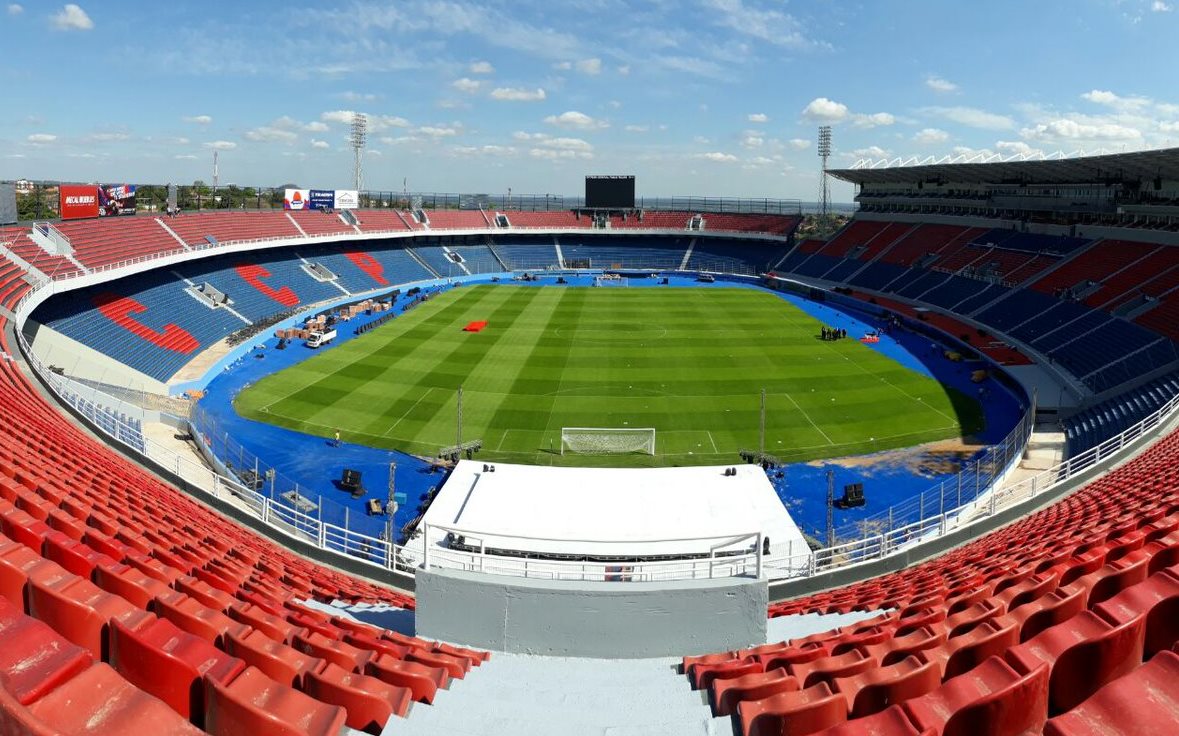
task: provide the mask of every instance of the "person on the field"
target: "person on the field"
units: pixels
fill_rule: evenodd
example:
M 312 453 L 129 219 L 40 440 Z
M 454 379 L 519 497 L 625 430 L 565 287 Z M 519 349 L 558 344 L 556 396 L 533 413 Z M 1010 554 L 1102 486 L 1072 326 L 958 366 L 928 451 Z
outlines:
M 334 433 L 333 446 L 339 448 L 341 443 L 340 433 L 338 429 Z

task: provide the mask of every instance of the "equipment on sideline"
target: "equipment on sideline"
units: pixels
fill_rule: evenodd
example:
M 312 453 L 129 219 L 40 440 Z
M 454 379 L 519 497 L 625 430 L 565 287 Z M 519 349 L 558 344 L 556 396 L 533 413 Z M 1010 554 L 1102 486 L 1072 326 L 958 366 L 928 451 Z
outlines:
M 642 453 L 654 455 L 656 430 L 652 428 L 600 428 L 566 427 L 561 429 L 561 455 L 566 453 L 596 455 Z
M 313 348 L 317 348 L 330 342 L 337 337 L 337 331 L 334 329 L 323 332 L 312 332 L 306 340 L 307 347 Z
M 604 286 L 625 287 L 629 287 L 629 278 L 611 274 L 594 277 L 594 286 Z
M 866 505 L 863 493 L 863 483 L 845 484 L 843 497 L 834 501 L 833 504 L 836 508 L 847 509 Z

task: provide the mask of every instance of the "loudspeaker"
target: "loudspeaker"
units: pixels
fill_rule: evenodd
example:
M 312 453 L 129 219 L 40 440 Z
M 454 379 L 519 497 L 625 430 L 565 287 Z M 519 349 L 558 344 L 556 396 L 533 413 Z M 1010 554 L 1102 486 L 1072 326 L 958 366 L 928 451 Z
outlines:
M 361 488 L 361 472 L 353 469 L 344 469 L 340 481 L 340 486 L 346 490 L 355 490 Z

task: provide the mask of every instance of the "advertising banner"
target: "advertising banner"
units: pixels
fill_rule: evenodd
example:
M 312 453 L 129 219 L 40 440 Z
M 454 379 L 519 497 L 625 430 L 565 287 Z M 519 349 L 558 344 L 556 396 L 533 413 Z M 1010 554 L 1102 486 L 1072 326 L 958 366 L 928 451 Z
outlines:
M 136 186 L 132 185 L 118 184 L 120 185 L 103 185 L 97 188 L 99 197 L 99 216 L 105 216 L 134 215 L 136 211 Z
M 335 207 L 335 190 L 309 190 L 308 204 L 307 208 L 315 210 L 329 210 Z
M 94 185 L 60 185 L 59 190 L 59 199 L 60 215 L 63 220 L 99 217 L 99 200 L 98 187 Z
M 286 189 L 283 204 L 285 210 L 301 210 L 308 209 L 307 204 L 310 192 L 306 189 Z
M 357 209 L 359 206 L 359 198 L 357 190 L 335 190 L 335 209 Z

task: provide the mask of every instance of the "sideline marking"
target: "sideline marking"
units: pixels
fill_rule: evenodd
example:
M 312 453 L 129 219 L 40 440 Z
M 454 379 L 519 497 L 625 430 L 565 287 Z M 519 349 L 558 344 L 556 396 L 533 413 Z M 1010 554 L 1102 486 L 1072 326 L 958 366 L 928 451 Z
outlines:
M 806 420 L 822 435 L 829 445 L 835 446 L 835 444 L 827 434 L 810 418 L 808 414 L 793 398 L 789 393 L 782 393 L 803 415 Z
M 403 414 L 394 424 L 381 435 L 383 437 L 387 436 L 389 432 L 393 431 L 404 419 L 407 416 L 436 388 L 434 387 L 430 387 L 425 394 L 424 394 L 408 409 Z

